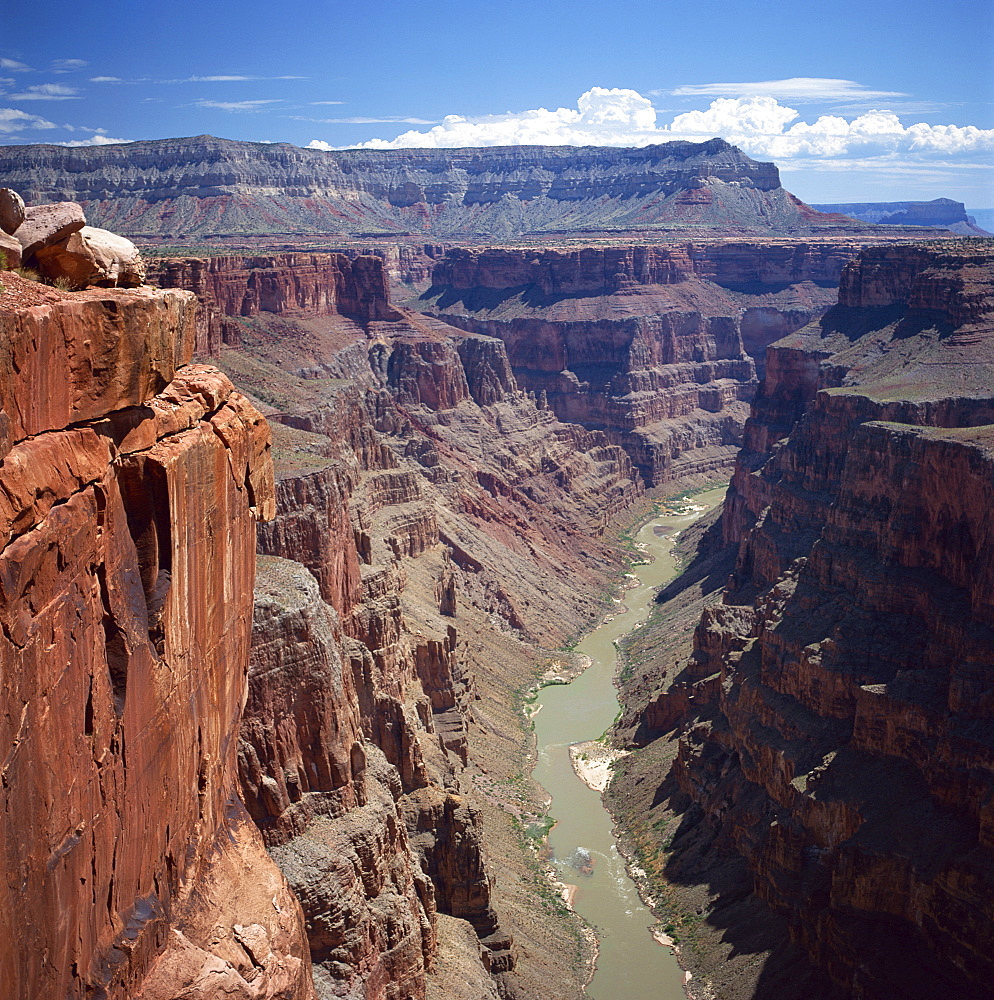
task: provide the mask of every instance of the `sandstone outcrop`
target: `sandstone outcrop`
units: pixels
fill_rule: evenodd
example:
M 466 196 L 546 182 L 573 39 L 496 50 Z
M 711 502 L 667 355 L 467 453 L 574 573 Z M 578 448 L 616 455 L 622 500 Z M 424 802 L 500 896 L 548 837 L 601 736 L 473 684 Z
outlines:
M 223 234 L 375 236 L 412 235 L 419 240 L 459 236 L 505 238 L 530 232 L 631 232 L 690 226 L 759 233 L 804 231 L 826 226 L 851 230 L 871 228 L 852 220 L 816 212 L 782 189 L 776 166 L 755 161 L 719 138 L 700 143 L 674 142 L 640 148 L 525 146 L 455 149 L 352 150 L 326 152 L 279 143 L 259 144 L 203 136 L 94 147 L 12 146 L 0 148 L 0 174 L 32 201 L 71 198 L 84 204 L 91 221 L 132 236 L 181 235 L 185 238 Z
M 752 909 L 753 931 L 735 919 L 746 886 L 786 925 L 795 954 L 782 941 L 751 980 L 752 996 L 984 997 L 994 972 L 987 944 L 994 921 L 994 847 L 989 806 L 994 790 L 991 738 L 994 623 L 991 571 L 994 464 L 994 257 L 988 244 L 867 249 L 843 274 L 839 302 L 824 318 L 770 347 L 766 382 L 755 402 L 724 513 L 723 535 L 737 550 L 737 562 L 719 601 L 700 618 L 689 659 L 670 665 L 668 687 L 646 711 L 666 727 L 683 714 L 677 758 L 655 801 L 669 795 L 683 816 L 666 869 L 673 883 L 711 877 L 713 922 L 736 952 L 755 950 L 762 918 Z M 782 964 L 802 955 L 815 971 L 785 984 Z
M 193 297 L 181 291 L 106 291 L 69 294 L 47 289 L 45 303 L 18 310 L 4 307 L 26 281 L 9 275 L 0 302 L 2 444 L 0 466 L 0 663 L 3 675 L 3 846 L 6 872 L 0 916 L 0 978 L 9 997 L 188 997 L 309 998 L 312 994 L 301 912 L 238 799 L 235 750 L 248 660 L 255 521 L 274 512 L 268 428 L 260 415 L 217 369 L 187 365 L 193 341 Z
M 80 289 L 93 285 L 112 287 L 137 287 L 145 282 L 145 265 L 138 250 L 131 241 L 108 231 L 89 226 L 84 227 L 66 238 L 37 250 L 35 256 L 41 275 L 54 281 L 62 277 L 73 289 Z
M 60 203 L 38 205 L 27 208 L 22 222 L 14 234 L 21 244 L 23 257 L 27 259 L 39 250 L 67 238 L 84 227 L 86 221 L 82 207 L 74 202 L 58 202 Z
M 541 395 L 560 419 L 599 430 L 626 450 L 650 487 L 691 474 L 712 474 L 732 464 L 767 345 L 821 315 L 835 301 L 835 288 L 844 265 L 859 248 L 850 241 L 768 241 L 759 244 L 734 241 L 570 248 L 450 248 L 432 264 L 430 287 L 410 304 L 455 326 L 502 339 L 520 386 Z
M 93 285 L 108 287 L 139 287 L 145 281 L 145 264 L 137 248 L 131 241 L 114 233 L 87 225 L 81 205 L 71 202 L 37 205 L 25 209 L 23 201 L 16 192 L 3 187 L 0 191 L 0 227 L 6 227 L 0 235 L 0 252 L 4 256 L 3 268 L 15 269 L 24 264 L 36 269 L 47 282 L 65 289 L 81 290 Z

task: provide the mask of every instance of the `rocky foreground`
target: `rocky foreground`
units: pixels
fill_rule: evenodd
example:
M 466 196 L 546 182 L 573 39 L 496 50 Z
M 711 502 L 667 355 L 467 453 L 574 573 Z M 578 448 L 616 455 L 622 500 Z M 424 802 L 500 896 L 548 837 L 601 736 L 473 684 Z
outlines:
M 173 997 L 178 983 L 202 985 L 201 995 L 312 996 L 302 913 L 239 798 L 236 753 L 251 629 L 256 520 L 275 513 L 267 422 L 219 370 L 192 364 L 195 298 L 188 292 L 144 289 L 61 293 L 6 274 L 0 301 L 0 554 L 3 696 L 2 828 L 5 870 L 0 907 L 0 977 L 7 997 Z M 7 310 L 3 301 L 20 293 L 25 307 Z
M 994 918 L 994 849 L 990 805 L 994 791 L 994 603 L 991 569 L 994 564 L 994 248 L 989 241 L 867 250 L 843 272 L 838 304 L 820 320 L 769 347 L 766 381 L 752 408 L 722 520 L 698 538 L 698 559 L 666 593 L 655 626 L 630 647 L 624 732 L 644 750 L 625 758 L 611 796 L 678 932 L 700 996 L 915 998 L 988 996 L 993 969 L 989 944 Z

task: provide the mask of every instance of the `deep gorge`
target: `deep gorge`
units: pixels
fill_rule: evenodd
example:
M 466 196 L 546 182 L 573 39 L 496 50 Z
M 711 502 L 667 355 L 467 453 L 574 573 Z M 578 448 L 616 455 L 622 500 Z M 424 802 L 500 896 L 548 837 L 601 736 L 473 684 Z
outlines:
M 868 246 L 847 239 L 661 240 L 658 246 L 441 247 L 406 281 L 380 256 L 334 251 L 152 260 L 148 288 L 63 291 L 4 275 L 27 304 L 0 307 L 0 477 L 5 851 L 0 976 L 15 996 L 126 997 L 582 997 L 590 945 L 545 878 L 527 833 L 543 821 L 522 700 L 541 674 L 574 665 L 569 642 L 599 619 L 625 560 L 616 538 L 659 497 L 733 476 L 722 514 L 681 537 L 686 568 L 627 652 L 616 741 L 627 750 L 608 797 L 663 918 L 678 926 L 692 997 L 858 997 L 980 995 L 990 978 L 992 742 L 991 462 L 994 251 L 984 240 Z

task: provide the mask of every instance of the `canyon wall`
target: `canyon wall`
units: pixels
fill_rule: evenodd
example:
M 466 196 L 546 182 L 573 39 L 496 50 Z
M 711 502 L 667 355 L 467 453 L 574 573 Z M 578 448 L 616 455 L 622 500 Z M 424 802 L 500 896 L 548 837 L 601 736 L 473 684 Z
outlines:
M 842 267 L 859 249 L 852 241 L 724 241 L 574 248 L 450 248 L 432 263 L 430 286 L 410 305 L 456 326 L 502 339 L 519 385 L 542 396 L 560 419 L 598 429 L 626 450 L 650 487 L 690 475 L 713 474 L 732 465 L 768 344 L 806 325 L 833 304 Z
M 657 664 L 668 678 L 643 711 L 642 744 L 678 722 L 678 754 L 653 803 L 669 798 L 681 819 L 665 848 L 666 872 L 674 884 L 710 880 L 709 920 L 737 954 L 756 950 L 762 918 L 751 911 L 752 931 L 733 915 L 746 887 L 783 923 L 795 951 L 816 971 L 783 980 L 784 946 L 746 976 L 740 995 L 885 998 L 986 997 L 994 969 L 988 944 L 994 913 L 992 702 L 994 475 L 994 255 L 986 242 L 866 250 L 842 275 L 839 303 L 820 320 L 770 347 L 766 380 L 753 406 L 720 528 L 738 555 L 725 589 L 700 617 L 689 658 Z M 703 970 L 702 986 L 722 974 L 713 967 Z
M 492 824 L 510 826 L 511 813 L 479 791 L 519 766 L 526 748 L 513 692 L 531 681 L 540 656 L 596 613 L 599 593 L 619 560 L 611 544 L 597 535 L 641 493 L 628 457 L 600 433 L 561 421 L 516 384 L 503 344 L 388 305 L 381 259 L 325 256 L 318 282 L 353 276 L 354 295 L 322 298 L 314 285 L 306 294 L 326 307 L 304 308 L 284 293 L 269 295 L 270 310 L 256 312 L 251 288 L 293 275 L 262 260 L 215 261 L 210 271 L 189 259 L 163 262 L 158 272 L 189 288 L 200 280 L 212 288 L 213 302 L 234 313 L 249 294 L 252 307 L 231 318 L 218 361 L 267 414 L 274 433 L 277 517 L 259 528 L 260 565 L 249 691 L 238 754 L 244 802 L 303 905 L 318 996 L 361 995 L 367 1000 L 424 996 L 447 980 L 445 951 L 461 940 L 462 968 L 476 968 L 478 994 L 517 996 L 541 992 L 542 962 L 555 964 L 563 996 L 580 995 L 579 976 L 529 928 L 535 889 L 514 873 L 525 852 L 519 839 L 503 862 L 501 889 L 494 886 L 481 819 L 489 809 Z M 298 285 L 316 276 L 306 256 Z M 514 957 L 523 948 L 529 960 L 517 969 Z
M 799 232 L 814 228 L 873 229 L 848 218 L 816 213 L 782 188 L 776 166 L 755 161 L 719 138 L 700 143 L 674 142 L 639 148 L 524 146 L 457 149 L 353 150 L 327 152 L 278 143 L 248 143 L 203 136 L 83 148 L 34 145 L 0 147 L 0 174 L 31 203 L 66 200 L 82 203 L 94 223 L 128 235 L 206 240 L 221 236 L 413 236 L 418 239 L 456 236 L 506 238 L 529 232 L 645 231 L 669 227 L 719 227 L 740 232 Z
M 188 292 L 140 290 L 61 293 L 7 274 L 0 300 L 0 602 L 4 756 L 0 793 L 5 871 L 0 910 L 0 978 L 6 996 L 28 1000 L 43 996 L 159 999 L 175 997 L 309 998 L 313 995 L 302 913 L 238 797 L 237 744 L 249 656 L 256 521 L 275 513 L 267 422 L 217 369 L 188 364 L 194 341 L 194 298 Z
M 180 287 L 195 292 L 201 305 L 197 315 L 196 354 L 203 357 L 217 357 L 223 342 L 237 342 L 240 336 L 239 325 L 226 321 L 226 317 L 253 317 L 262 312 L 300 316 L 348 316 L 360 322 L 394 318 L 396 314 L 389 305 L 386 283 L 381 266 L 369 257 L 360 255 L 351 258 L 341 254 L 284 253 L 266 256 L 152 259 L 149 264 L 147 281 L 164 288 Z

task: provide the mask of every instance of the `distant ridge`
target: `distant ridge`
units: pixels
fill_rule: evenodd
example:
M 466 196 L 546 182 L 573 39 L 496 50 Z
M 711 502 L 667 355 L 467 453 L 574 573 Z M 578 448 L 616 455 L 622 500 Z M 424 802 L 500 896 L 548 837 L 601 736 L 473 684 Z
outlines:
M 947 198 L 938 198 L 930 201 L 913 201 L 878 203 L 823 204 L 810 206 L 822 212 L 842 214 L 868 223 L 883 225 L 924 226 L 946 229 L 959 235 L 991 235 L 984 229 L 976 225 L 976 221 L 967 214 L 964 204 Z
M 521 146 L 456 149 L 353 150 L 326 152 L 293 146 L 227 140 L 204 136 L 92 147 L 29 145 L 0 147 L 0 184 L 18 190 L 30 204 L 62 200 L 82 202 L 92 223 L 134 237 L 194 237 L 264 234 L 449 238 L 511 238 L 528 234 L 611 233 L 721 229 L 742 233 L 801 233 L 820 226 L 853 226 L 852 221 L 818 213 L 784 190 L 774 164 L 755 161 L 720 138 L 701 143 L 675 142 L 638 148 Z

